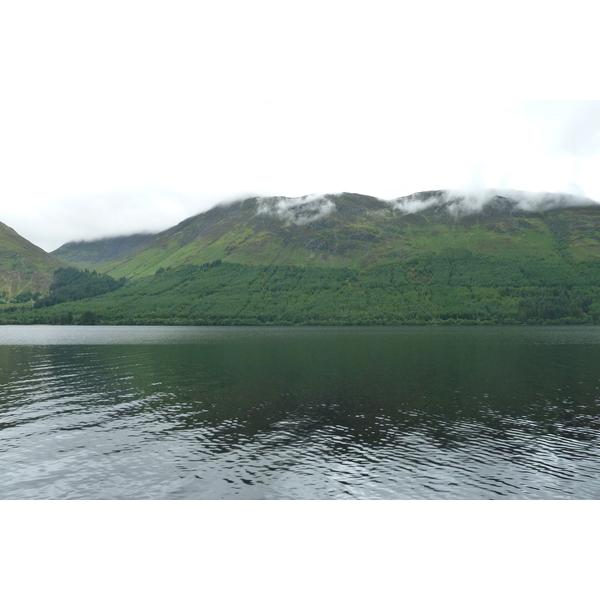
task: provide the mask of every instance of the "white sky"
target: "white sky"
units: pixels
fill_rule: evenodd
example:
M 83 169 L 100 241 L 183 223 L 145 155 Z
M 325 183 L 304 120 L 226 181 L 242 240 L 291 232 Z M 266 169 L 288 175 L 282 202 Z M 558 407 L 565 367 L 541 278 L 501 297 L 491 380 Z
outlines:
M 600 106 L 598 84 L 597 20 L 592 2 L 402 2 L 302 0 L 195 1 L 1 2 L 0 6 L 0 220 L 48 251 L 72 239 L 91 239 L 107 235 L 164 229 L 223 200 L 251 194 L 296 195 L 347 191 L 391 198 L 426 189 L 492 186 L 528 190 L 580 193 L 600 201 Z

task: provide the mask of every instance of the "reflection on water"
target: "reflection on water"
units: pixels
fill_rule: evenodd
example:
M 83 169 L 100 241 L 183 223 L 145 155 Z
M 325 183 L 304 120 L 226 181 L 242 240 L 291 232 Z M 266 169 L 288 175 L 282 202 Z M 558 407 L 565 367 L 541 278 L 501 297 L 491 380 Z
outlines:
M 419 328 L 270 328 L 44 327 L 0 327 L 0 498 L 600 498 L 600 327 Z

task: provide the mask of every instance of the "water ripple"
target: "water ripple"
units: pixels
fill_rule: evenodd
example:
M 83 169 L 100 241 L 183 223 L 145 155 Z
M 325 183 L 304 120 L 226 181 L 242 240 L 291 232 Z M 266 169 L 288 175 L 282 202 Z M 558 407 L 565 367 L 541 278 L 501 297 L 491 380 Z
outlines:
M 8 353 L 0 345 L 0 498 L 320 498 L 324 499 L 523 498 L 600 498 L 600 406 L 597 371 L 600 354 L 588 345 L 580 355 L 572 343 L 564 354 L 566 334 L 560 330 L 561 341 L 535 345 L 540 358 L 507 388 L 506 375 L 477 375 L 470 364 L 453 363 L 444 375 L 441 357 L 436 364 L 438 381 L 425 373 L 417 382 L 415 364 L 401 346 L 386 346 L 375 363 L 369 359 L 379 351 L 373 346 L 348 368 L 341 362 L 349 337 L 345 332 L 343 346 L 323 353 L 304 338 L 289 347 L 262 345 L 213 345 L 215 335 L 204 345 L 109 345 L 105 334 L 103 345 L 11 346 Z M 308 365 L 313 371 L 294 376 L 298 364 Z M 280 365 L 274 357 L 285 352 L 291 357 Z M 389 355 L 403 357 L 403 361 L 386 361 Z M 371 365 L 357 376 L 358 364 Z M 579 362 L 564 366 L 574 353 Z M 429 357 L 439 346 L 427 347 Z M 455 352 L 443 360 L 456 361 Z

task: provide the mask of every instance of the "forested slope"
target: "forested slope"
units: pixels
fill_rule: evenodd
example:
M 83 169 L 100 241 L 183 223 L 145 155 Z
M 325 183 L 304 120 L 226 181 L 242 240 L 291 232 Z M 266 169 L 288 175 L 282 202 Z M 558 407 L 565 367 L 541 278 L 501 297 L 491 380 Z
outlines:
M 132 282 L 113 292 L 84 300 L 0 315 L 4 322 L 39 323 L 164 324 L 228 325 L 361 324 L 548 323 L 597 323 L 600 318 L 600 266 L 597 261 L 579 263 L 576 268 L 543 260 L 496 259 L 464 251 L 424 255 L 413 259 L 368 269 L 279 266 L 249 266 L 218 261 L 202 266 L 191 265 L 159 271 L 155 276 Z

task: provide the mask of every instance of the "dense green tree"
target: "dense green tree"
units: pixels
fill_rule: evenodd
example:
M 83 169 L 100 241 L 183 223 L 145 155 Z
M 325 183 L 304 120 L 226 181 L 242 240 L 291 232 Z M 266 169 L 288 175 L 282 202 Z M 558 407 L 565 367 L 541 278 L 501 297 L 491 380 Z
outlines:
M 71 267 L 57 269 L 54 273 L 53 280 L 50 286 L 50 292 L 45 296 L 36 300 L 34 308 L 39 308 L 96 296 L 117 290 L 125 284 L 125 278 L 116 280 L 108 275 L 100 274 L 95 271 L 82 270 Z
M 340 324 L 383 325 L 387 324 L 596 323 L 600 321 L 600 278 L 593 277 L 598 268 L 593 265 L 548 265 L 536 260 L 491 258 L 473 253 L 426 254 L 365 270 L 286 266 L 252 266 L 216 261 L 197 266 L 187 265 L 157 271 L 154 276 L 127 283 L 110 281 L 115 290 L 68 302 L 64 293 L 60 302 L 8 306 L 0 311 L 1 322 L 20 323 L 140 324 L 258 325 Z M 61 272 L 50 296 L 64 290 L 73 295 L 99 291 L 106 280 L 96 274 L 83 272 L 81 279 L 71 272 Z

